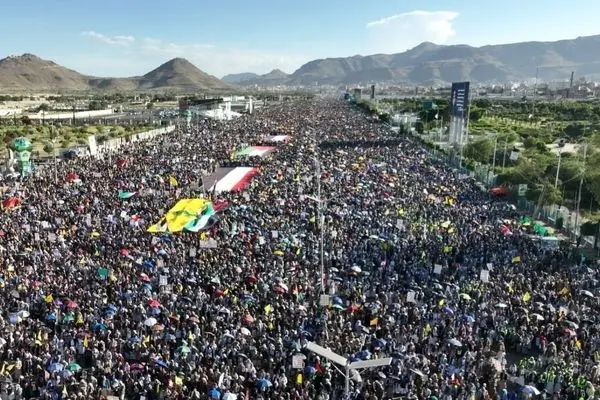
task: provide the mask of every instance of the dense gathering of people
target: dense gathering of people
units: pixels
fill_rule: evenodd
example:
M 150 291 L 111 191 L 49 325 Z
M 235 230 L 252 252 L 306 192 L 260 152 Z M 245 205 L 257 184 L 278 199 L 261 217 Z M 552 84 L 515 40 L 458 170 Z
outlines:
M 473 181 L 434 159 L 414 138 L 399 136 L 340 99 L 277 103 L 231 121 L 194 120 L 189 128 L 182 123 L 172 134 L 130 144 L 102 157 L 83 157 L 37 168 L 34 175 L 2 182 L 4 211 L 0 228 L 0 399 L 320 399 L 343 399 L 346 381 L 344 369 L 305 348 L 309 341 L 354 361 L 392 357 L 391 365 L 350 373 L 349 396 L 353 399 L 520 399 L 524 398 L 597 399 L 595 388 L 600 382 L 599 275 L 595 267 L 574 262 L 569 248 L 546 249 L 530 237 L 529 226 L 508 202 L 493 198 Z M 216 223 L 200 233 L 157 234 L 146 232 L 178 199 L 203 197 L 222 205 Z M 231 162 L 261 168 L 244 190 L 216 193 L 203 176 Z M 266 157 L 233 159 L 232 153 L 243 145 L 264 145 L 271 134 L 291 136 Z

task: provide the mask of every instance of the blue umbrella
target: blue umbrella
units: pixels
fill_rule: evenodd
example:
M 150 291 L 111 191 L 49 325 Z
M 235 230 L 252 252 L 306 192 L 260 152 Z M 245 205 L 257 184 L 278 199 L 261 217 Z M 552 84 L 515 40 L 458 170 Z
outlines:
M 55 313 L 53 312 L 49 313 L 48 312 L 47 319 L 49 321 L 56 321 L 57 317 Z
M 154 362 L 155 364 L 164 368 L 169 368 L 168 363 L 161 359 L 158 359 L 154 360 Z
M 220 399 L 221 395 L 221 393 L 217 388 L 213 388 L 208 391 L 208 395 L 211 399 L 216 400 Z
M 49 365 L 48 370 L 50 373 L 61 371 L 64 369 L 64 365 L 60 363 L 53 363 Z
M 152 269 L 155 267 L 156 263 L 152 260 L 147 260 L 143 262 L 143 265 L 145 268 Z
M 265 378 L 261 378 L 263 379 L 259 379 L 256 383 L 256 385 L 259 389 L 263 390 L 272 386 L 272 382 L 269 380 Z
M 142 283 L 142 290 L 149 291 L 151 292 L 152 290 L 152 285 L 148 283 L 144 283 L 143 285 Z
M 139 343 L 143 340 L 139 337 L 136 336 L 128 338 L 128 341 L 135 343 Z
M 113 304 L 109 304 L 104 311 L 109 312 L 109 311 L 115 313 L 118 311 L 118 307 Z
M 155 316 L 160 314 L 161 312 L 162 311 L 158 308 L 154 307 L 155 308 L 150 308 L 149 310 L 149 314 Z
M 336 304 L 341 304 L 339 305 L 343 304 L 343 299 L 342 301 L 341 297 L 337 296 L 332 296 L 331 299 L 332 302 Z
M 473 323 L 475 322 L 475 318 L 473 316 L 469 315 L 464 315 L 462 319 L 468 323 Z
M 454 314 L 454 312 L 450 307 L 446 306 L 442 309 L 445 313 L 452 314 Z
M 92 325 L 92 330 L 97 331 L 103 331 L 107 330 L 107 328 L 105 324 L 98 322 L 97 322 Z
M 305 373 L 311 375 L 315 374 L 316 372 L 316 368 L 312 366 L 307 366 L 305 369 Z

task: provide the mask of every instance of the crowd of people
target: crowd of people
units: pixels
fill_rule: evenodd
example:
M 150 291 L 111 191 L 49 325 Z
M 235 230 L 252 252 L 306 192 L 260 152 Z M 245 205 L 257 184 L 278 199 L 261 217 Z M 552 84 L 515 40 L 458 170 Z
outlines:
M 312 399 L 342 399 L 346 378 L 332 362 L 307 350 L 306 342 L 314 342 L 352 361 L 391 357 L 391 365 L 350 373 L 349 394 L 352 399 L 519 399 L 524 398 L 595 399 L 600 377 L 600 341 L 596 269 L 574 263 L 568 249 L 543 249 L 531 238 L 514 207 L 480 190 L 473 180 L 430 158 L 428 152 L 410 137 L 396 137 L 385 125 L 372 121 L 349 104 L 335 99 L 273 104 L 231 121 L 193 121 L 191 128 L 180 124 L 173 134 L 127 145 L 110 155 L 81 158 L 39 168 L 31 176 L 1 183 L 5 208 L 0 227 L 0 399 Z M 223 205 L 216 224 L 200 233 L 153 234 L 146 231 L 180 198 L 204 197 Z M 262 158 L 237 158 L 236 164 L 260 167 L 260 171 L 242 191 L 216 193 L 202 177 L 228 163 L 242 144 L 264 145 L 270 135 L 290 135 L 290 141 L 277 144 L 276 151 Z M 216 247 L 203 244 L 214 239 Z

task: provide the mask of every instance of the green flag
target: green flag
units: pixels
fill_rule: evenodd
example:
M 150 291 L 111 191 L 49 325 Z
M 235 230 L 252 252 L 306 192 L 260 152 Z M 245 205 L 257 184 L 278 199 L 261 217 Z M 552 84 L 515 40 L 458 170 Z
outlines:
M 122 199 L 128 199 L 130 198 L 136 194 L 136 192 L 121 191 L 121 189 L 118 194 L 119 198 Z

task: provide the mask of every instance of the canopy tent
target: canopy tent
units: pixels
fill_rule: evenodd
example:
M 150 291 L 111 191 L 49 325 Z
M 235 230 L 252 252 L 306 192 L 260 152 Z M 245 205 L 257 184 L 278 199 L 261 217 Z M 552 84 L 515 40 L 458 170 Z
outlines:
M 275 146 L 250 146 L 236 152 L 237 157 L 243 156 L 252 157 L 263 157 L 275 150 Z
M 201 230 L 207 229 L 216 222 L 215 211 L 211 202 L 205 199 L 181 199 L 168 211 L 166 215 L 155 224 L 149 227 L 147 231 L 153 233 L 172 232 L 197 232 Z
M 275 135 L 267 138 L 267 141 L 271 143 L 276 143 L 287 142 L 292 139 L 290 135 Z

